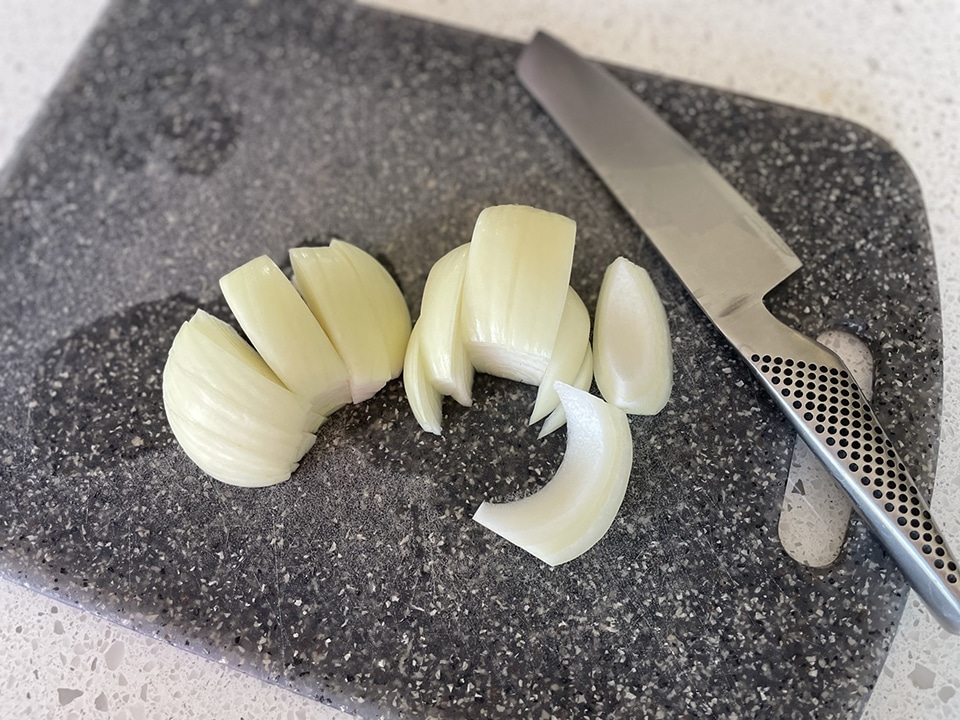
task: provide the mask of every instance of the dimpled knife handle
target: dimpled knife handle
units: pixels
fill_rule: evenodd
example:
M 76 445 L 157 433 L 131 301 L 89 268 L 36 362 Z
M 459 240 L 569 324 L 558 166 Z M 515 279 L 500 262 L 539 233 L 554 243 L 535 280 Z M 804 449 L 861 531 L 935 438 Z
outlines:
M 960 635 L 960 574 L 956 556 L 952 554 L 915 483 L 852 376 L 839 357 L 825 347 L 779 322 L 764 309 L 763 313 L 751 312 L 748 320 L 723 329 L 801 435 L 853 501 L 855 508 L 892 556 L 912 586 L 947 631 Z

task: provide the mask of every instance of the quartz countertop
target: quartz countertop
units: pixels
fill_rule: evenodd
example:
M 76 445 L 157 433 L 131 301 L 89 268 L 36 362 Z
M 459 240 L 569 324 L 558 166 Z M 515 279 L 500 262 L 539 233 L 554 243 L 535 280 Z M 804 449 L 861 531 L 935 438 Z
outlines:
M 953 547 L 960 543 L 960 441 L 954 431 L 960 410 L 956 381 L 960 352 L 960 247 L 952 240 L 960 231 L 960 191 L 955 176 L 960 166 L 960 149 L 955 136 L 960 120 L 960 99 L 955 90 L 960 71 L 960 3 L 916 4 L 857 2 L 770 3 L 757 1 L 718 4 L 695 0 L 680 3 L 571 1 L 566 3 L 494 0 L 481 3 L 451 3 L 440 0 L 388 0 L 376 5 L 522 41 L 538 28 L 548 28 L 587 54 L 621 64 L 835 115 L 858 122 L 891 141 L 913 168 L 923 191 L 938 262 L 944 333 L 944 399 L 938 476 L 931 505 Z M 6 716 L 82 717 L 335 718 L 342 714 L 4 581 L 0 585 L 0 639 L 7 649 L 0 677 L 0 708 Z M 54 1 L 42 4 L 0 0 L 0 162 L 7 160 L 105 5 L 104 0 Z M 912 596 L 888 659 L 867 708 L 865 717 L 925 718 L 960 717 L 960 639 L 942 631 Z

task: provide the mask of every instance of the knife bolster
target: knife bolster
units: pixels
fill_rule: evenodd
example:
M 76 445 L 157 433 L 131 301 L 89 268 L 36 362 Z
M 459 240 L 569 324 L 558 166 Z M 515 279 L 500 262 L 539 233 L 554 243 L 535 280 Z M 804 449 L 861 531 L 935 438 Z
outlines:
M 902 572 L 946 630 L 960 635 L 960 570 L 923 497 L 848 369 L 834 352 L 778 321 L 759 300 L 741 305 L 717 325 L 749 364 L 756 377 L 851 499 L 857 511 L 898 564 Z

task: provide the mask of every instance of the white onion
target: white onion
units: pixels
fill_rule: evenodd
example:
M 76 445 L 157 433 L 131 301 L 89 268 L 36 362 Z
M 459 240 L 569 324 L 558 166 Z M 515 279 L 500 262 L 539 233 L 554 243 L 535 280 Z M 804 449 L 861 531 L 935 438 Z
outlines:
M 465 346 L 460 321 L 462 286 L 470 245 L 466 244 L 451 251 L 438 260 L 430 270 L 424 289 L 420 313 L 417 324 L 421 329 L 420 334 L 419 349 L 429 382 L 442 394 L 451 396 L 463 406 L 470 406 L 472 402 L 472 386 L 474 371 Z
M 588 391 L 593 381 L 593 353 L 589 343 L 578 371 L 570 386 L 583 391 Z M 563 426 L 566 422 L 566 416 L 562 403 L 551 412 L 544 422 L 538 435 L 539 440 Z
M 474 229 L 463 285 L 461 320 L 470 358 L 476 370 L 539 386 L 552 354 L 564 307 L 573 259 L 576 225 L 572 220 L 558 214 L 518 205 L 488 207 L 480 213 Z
M 597 305 L 594 332 L 594 369 L 598 388 L 607 401 L 632 414 L 652 415 L 658 413 L 668 401 L 672 387 L 673 369 L 670 332 L 665 309 L 647 272 L 621 256 L 607 268 L 601 286 Z
M 426 431 L 440 436 L 442 428 L 442 395 L 431 383 L 422 354 L 422 339 L 421 326 L 418 320 L 411 333 L 407 347 L 403 373 L 403 383 L 407 399 L 413 413 L 419 424 Z
M 230 308 L 249 340 L 286 387 L 306 399 L 319 414 L 328 416 L 350 401 L 351 397 L 345 365 L 324 331 L 299 294 L 276 264 L 266 256 L 259 256 L 221 278 L 220 286 Z
M 390 380 L 402 372 L 405 351 L 411 328 L 410 314 L 400 290 L 390 275 L 376 259 L 360 249 L 342 241 L 334 240 L 329 247 L 291 249 L 290 256 L 298 289 L 346 365 L 353 402 L 357 403 L 370 398 Z
M 568 419 L 567 446 L 563 461 L 554 477 L 535 494 L 516 501 L 498 504 L 483 502 L 473 519 L 552 566 L 574 559 L 596 544 L 610 527 L 622 503 L 632 465 L 632 438 L 626 416 L 623 411 L 583 391 L 558 383 L 556 389 Z
M 584 361 L 585 353 L 589 346 L 590 320 L 587 308 L 572 287 L 568 287 L 567 294 L 560 325 L 555 341 L 551 356 L 539 386 L 535 405 L 529 421 L 531 425 L 542 419 L 554 411 L 560 404 L 554 385 L 557 381 L 572 385 Z
M 324 420 L 307 403 L 284 386 L 261 358 L 230 326 L 199 309 L 192 319 L 181 326 L 170 350 L 163 374 L 163 398 L 166 415 L 176 438 L 186 453 L 204 472 L 225 483 L 246 486 L 265 486 L 286 480 L 316 437 L 306 430 L 315 428 Z

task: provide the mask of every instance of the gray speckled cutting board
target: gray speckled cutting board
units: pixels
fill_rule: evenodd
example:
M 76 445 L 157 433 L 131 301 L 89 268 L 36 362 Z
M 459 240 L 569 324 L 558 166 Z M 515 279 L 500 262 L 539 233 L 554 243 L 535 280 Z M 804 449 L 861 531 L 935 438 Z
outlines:
M 812 572 L 791 562 L 778 544 L 776 524 L 794 438 L 789 427 L 643 237 L 513 77 L 516 45 L 336 2 L 207 3 L 123 0 L 112 7 L 0 182 L 0 399 L 0 574 L 365 717 L 691 717 L 836 718 L 857 715 L 876 679 L 904 604 L 905 581 L 876 542 L 855 519 L 842 559 L 827 571 Z M 264 251 L 281 262 L 287 248 L 340 236 L 372 251 L 394 272 L 415 312 L 430 263 L 466 239 L 484 205 L 528 203 L 566 214 L 580 224 L 572 283 L 593 310 L 602 271 L 620 253 L 646 265 L 662 294 L 675 337 L 676 385 L 671 403 L 658 418 L 632 418 L 636 464 L 622 509 L 608 536 L 584 557 L 559 568 L 546 567 L 469 520 L 479 502 L 531 493 L 560 465 L 565 433 L 540 441 L 526 423 L 534 389 L 479 376 L 472 409 L 448 405 L 445 436 L 420 434 L 396 381 L 369 403 L 339 411 L 291 481 L 259 492 L 228 487 L 201 475 L 176 447 L 161 412 L 160 371 L 173 334 L 198 305 L 228 318 L 216 285 L 220 275 Z M 853 329 L 876 355 L 875 408 L 927 489 L 934 474 L 940 403 L 940 321 L 934 262 L 919 189 L 903 159 L 873 133 L 844 121 L 640 73 L 617 71 L 752 200 L 803 260 L 804 267 L 769 298 L 774 313 L 811 336 L 831 326 Z

